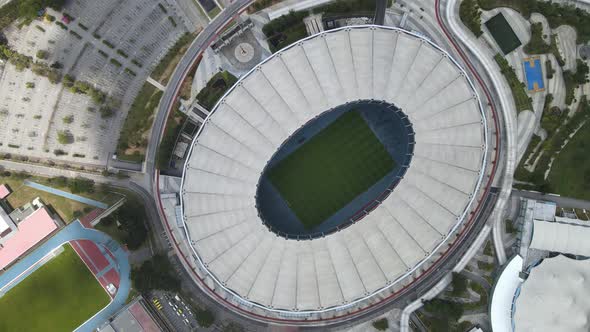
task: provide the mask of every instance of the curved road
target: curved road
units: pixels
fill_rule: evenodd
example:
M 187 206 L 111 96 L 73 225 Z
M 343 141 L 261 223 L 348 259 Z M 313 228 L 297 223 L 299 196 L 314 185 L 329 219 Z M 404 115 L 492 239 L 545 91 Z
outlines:
M 514 172 L 516 165 L 516 114 L 517 113 L 511 91 L 504 77 L 502 76 L 498 66 L 481 47 L 476 38 L 459 23 L 458 5 L 457 0 L 448 0 L 445 6 L 444 18 L 447 22 L 453 35 L 457 36 L 464 46 L 475 54 L 484 67 L 494 84 L 499 89 L 498 93 L 504 124 L 505 162 L 504 171 L 500 194 L 492 216 L 493 220 L 493 240 L 500 266 L 506 262 L 506 255 L 502 238 L 502 224 L 505 206 L 510 196 L 512 188 Z M 483 88 L 490 106 L 494 109 L 494 104 L 489 91 L 475 69 L 468 60 L 464 52 L 453 40 L 449 33 L 444 29 L 445 33 L 466 63 Z M 439 13 L 439 0 L 436 0 L 437 6 L 437 19 L 441 20 Z M 496 158 L 496 166 L 500 160 Z

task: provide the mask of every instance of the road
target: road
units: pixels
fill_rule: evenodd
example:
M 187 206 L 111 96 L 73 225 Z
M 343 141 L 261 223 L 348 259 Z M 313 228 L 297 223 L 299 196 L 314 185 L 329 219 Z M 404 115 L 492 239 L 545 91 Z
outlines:
M 516 138 L 517 127 L 516 116 L 516 109 L 510 88 L 494 60 L 490 56 L 471 32 L 467 31 L 460 21 L 457 0 L 448 0 L 445 5 L 444 17 L 442 18 L 448 25 L 453 36 L 457 36 L 461 43 L 478 58 L 479 62 L 483 65 L 494 86 L 498 91 L 497 95 L 504 124 L 503 137 L 503 146 L 497 146 L 503 149 L 504 167 L 500 194 L 493 215 L 493 228 L 492 233 L 497 256 L 500 266 L 506 262 L 506 255 L 502 238 L 502 224 L 505 206 L 511 194 L 514 172 L 517 163 Z M 485 92 L 490 106 L 495 107 L 489 91 L 469 61 L 465 61 Z M 467 60 L 464 51 L 452 41 L 455 47 L 464 60 Z M 438 12 L 440 0 L 436 0 Z M 497 158 L 496 165 L 501 161 Z M 448 39 L 453 39 L 449 34 Z
M 545 194 L 537 192 L 526 191 L 516 190 L 516 189 L 512 191 L 513 195 L 518 197 L 527 198 L 544 201 L 555 202 L 559 207 L 576 208 L 590 210 L 590 201 L 567 197 L 551 195 L 552 194 Z

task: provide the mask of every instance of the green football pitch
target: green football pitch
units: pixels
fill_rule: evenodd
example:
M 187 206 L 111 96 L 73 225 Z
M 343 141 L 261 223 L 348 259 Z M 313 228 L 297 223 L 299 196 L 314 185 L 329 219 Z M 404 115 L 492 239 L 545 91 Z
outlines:
M 395 162 L 358 112 L 354 111 L 349 111 L 321 131 L 298 149 L 269 170 L 268 177 L 290 208 L 306 228 L 310 229 L 320 224 L 377 182 L 395 167 Z
M 31 274 L 0 298 L 0 331 L 72 331 L 91 317 L 109 303 L 109 297 L 73 249 L 67 244 L 64 251 Z

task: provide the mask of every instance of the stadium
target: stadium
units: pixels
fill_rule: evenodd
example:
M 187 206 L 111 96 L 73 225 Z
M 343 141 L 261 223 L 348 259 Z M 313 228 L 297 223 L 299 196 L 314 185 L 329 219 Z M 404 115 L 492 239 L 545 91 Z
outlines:
M 487 124 L 485 113 L 473 84 L 459 65 L 450 55 L 424 37 L 401 29 L 369 25 L 341 28 L 308 37 L 270 56 L 238 81 L 217 104 L 194 139 L 184 171 L 181 194 L 181 220 L 198 274 L 227 306 L 263 319 L 276 317 L 305 321 L 329 320 L 360 311 L 392 298 L 427 274 L 454 244 L 484 195 L 483 181 L 490 168 Z

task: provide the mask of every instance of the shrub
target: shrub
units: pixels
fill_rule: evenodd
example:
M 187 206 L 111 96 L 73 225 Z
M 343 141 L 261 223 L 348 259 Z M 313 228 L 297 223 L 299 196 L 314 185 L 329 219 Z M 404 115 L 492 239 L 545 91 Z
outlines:
M 104 57 L 107 58 L 108 56 L 109 55 L 105 52 L 99 49 L 98 48 L 98 53 Z
M 109 107 L 104 106 L 100 108 L 100 109 L 101 118 L 109 118 L 113 116 L 114 115 L 114 111 L 113 109 Z
M 78 33 L 72 30 L 71 30 L 68 32 L 79 40 L 83 39 L 82 38 Z
M 62 144 L 69 144 L 73 142 L 73 138 L 72 134 L 68 131 L 67 130 L 63 130 L 58 132 L 58 136 L 57 138 L 59 143 Z
M 160 3 L 158 3 L 158 7 L 161 9 L 164 14 L 167 14 L 168 12 L 166 8 Z
M 73 123 L 74 119 L 73 115 L 70 115 L 66 116 L 62 119 L 64 124 L 69 124 Z
M 170 16 L 169 15 L 168 19 L 172 25 L 173 27 L 177 27 L 177 24 L 175 20 Z
M 79 27 L 86 31 L 88 30 L 88 27 L 87 27 L 81 23 L 79 21 L 78 25 Z
M 129 74 L 133 76 L 136 76 L 136 73 L 132 70 L 128 68 L 124 68 L 126 69 L 124 71 Z
M 67 26 L 61 22 L 59 21 L 57 21 L 54 23 L 64 30 L 68 30 Z
M 38 59 L 42 59 L 44 60 L 48 58 L 48 52 L 45 50 L 39 50 L 36 52 L 36 56 Z
M 210 310 L 206 309 L 197 308 L 193 308 L 197 322 L 200 326 L 204 328 L 208 328 L 212 326 L 215 321 L 215 317 L 214 315 Z
M 116 67 L 120 67 L 123 65 L 120 62 L 113 58 L 111 58 L 110 61 L 110 63 L 116 66 Z
M 112 43 L 105 39 L 105 40 L 102 41 L 102 43 L 106 45 L 108 47 L 112 49 L 116 48 L 115 47 Z
M 50 22 L 54 22 L 56 20 L 55 16 L 48 14 L 46 14 L 45 17 L 46 20 Z
M 31 89 L 35 87 L 35 83 L 33 82 L 26 82 L 26 88 Z
M 388 329 L 389 327 L 388 321 L 387 318 L 383 318 L 375 321 L 373 321 L 372 326 L 376 329 L 380 331 L 384 331 Z
M 142 68 L 142 66 L 141 61 L 140 63 L 137 59 L 133 59 L 132 61 L 131 59 L 131 63 L 135 65 L 140 68 Z
M 42 32 L 46 32 L 46 30 L 42 27 L 38 25 L 36 25 L 35 28 L 40 31 Z
M 115 52 L 125 58 L 128 58 L 128 56 L 123 50 L 119 49 Z
M 481 12 L 477 3 L 476 0 L 463 0 L 460 5 L 460 12 L 459 10 L 461 21 L 475 34 L 476 38 L 482 35 L 481 24 Z

